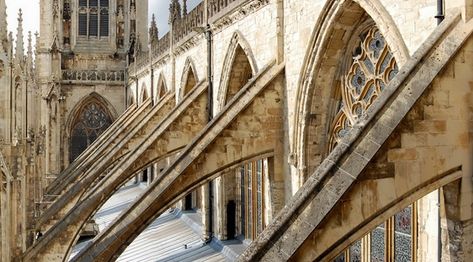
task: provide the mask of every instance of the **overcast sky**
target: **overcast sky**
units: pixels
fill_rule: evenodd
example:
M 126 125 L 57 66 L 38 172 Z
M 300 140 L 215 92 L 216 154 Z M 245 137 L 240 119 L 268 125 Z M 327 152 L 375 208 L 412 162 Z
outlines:
M 6 0 L 7 10 L 8 30 L 13 32 L 13 35 L 16 39 L 17 24 L 18 10 L 21 8 L 23 12 L 23 19 L 25 39 L 25 49 L 27 41 L 26 43 L 27 32 L 30 31 L 34 32 L 39 31 L 39 0 Z M 156 14 L 160 37 L 169 30 L 167 22 L 168 20 L 169 6 L 170 0 L 149 0 L 149 20 L 151 20 L 151 14 Z M 188 11 L 190 11 L 203 0 L 188 0 Z

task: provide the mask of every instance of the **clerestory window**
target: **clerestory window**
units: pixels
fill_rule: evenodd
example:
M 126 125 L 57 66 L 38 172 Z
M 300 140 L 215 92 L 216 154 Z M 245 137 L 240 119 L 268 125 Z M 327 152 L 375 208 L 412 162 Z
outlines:
M 78 28 L 78 32 L 79 36 L 92 37 L 109 37 L 109 0 L 79 0 Z

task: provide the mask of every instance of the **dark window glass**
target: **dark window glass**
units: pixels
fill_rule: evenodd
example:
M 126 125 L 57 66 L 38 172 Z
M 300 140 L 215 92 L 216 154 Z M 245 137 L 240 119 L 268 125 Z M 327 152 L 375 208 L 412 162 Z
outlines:
M 84 7 L 88 6 L 87 5 L 87 0 L 79 0 L 79 6 Z
M 98 15 L 96 14 L 90 14 L 89 17 L 89 36 L 97 36 L 98 34 Z
M 89 6 L 95 6 L 93 7 L 98 6 L 98 0 L 89 0 Z
M 100 0 L 100 6 L 103 7 L 108 7 L 109 5 L 109 1 L 107 0 Z
M 109 18 L 108 14 L 106 15 L 101 15 L 100 20 L 100 36 L 108 36 L 109 34 Z
M 87 34 L 87 14 L 79 14 L 79 35 L 84 36 L 88 35 Z

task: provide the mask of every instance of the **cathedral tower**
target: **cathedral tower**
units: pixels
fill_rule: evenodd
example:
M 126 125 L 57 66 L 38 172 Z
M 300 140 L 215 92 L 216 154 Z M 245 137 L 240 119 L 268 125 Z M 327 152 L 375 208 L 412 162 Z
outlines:
M 135 40 L 139 36 L 142 42 L 147 43 L 147 22 L 148 0 L 41 0 L 41 14 L 40 37 L 38 55 L 38 78 L 42 93 L 42 123 L 46 129 L 46 155 L 45 172 L 53 177 L 78 156 L 125 108 L 125 85 L 128 56 Z M 99 123 L 92 123 L 97 119 Z

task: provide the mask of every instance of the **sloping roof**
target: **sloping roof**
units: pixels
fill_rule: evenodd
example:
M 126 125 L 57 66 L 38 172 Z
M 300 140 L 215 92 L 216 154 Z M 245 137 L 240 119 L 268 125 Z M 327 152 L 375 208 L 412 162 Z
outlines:
M 199 234 L 192 229 L 176 212 L 167 212 L 158 218 L 141 234 L 133 242 L 121 255 L 117 261 L 138 261 L 142 262 L 151 261 L 225 261 L 224 256 L 209 245 L 204 245 Z M 121 189 L 108 201 L 104 205 L 97 213 L 94 218 L 101 231 L 111 223 L 123 210 L 127 208 L 140 193 L 144 191 L 144 187 L 137 185 L 128 185 Z M 75 246 L 72 252 L 71 257 L 75 255 L 86 245 L 87 241 L 79 243 Z

